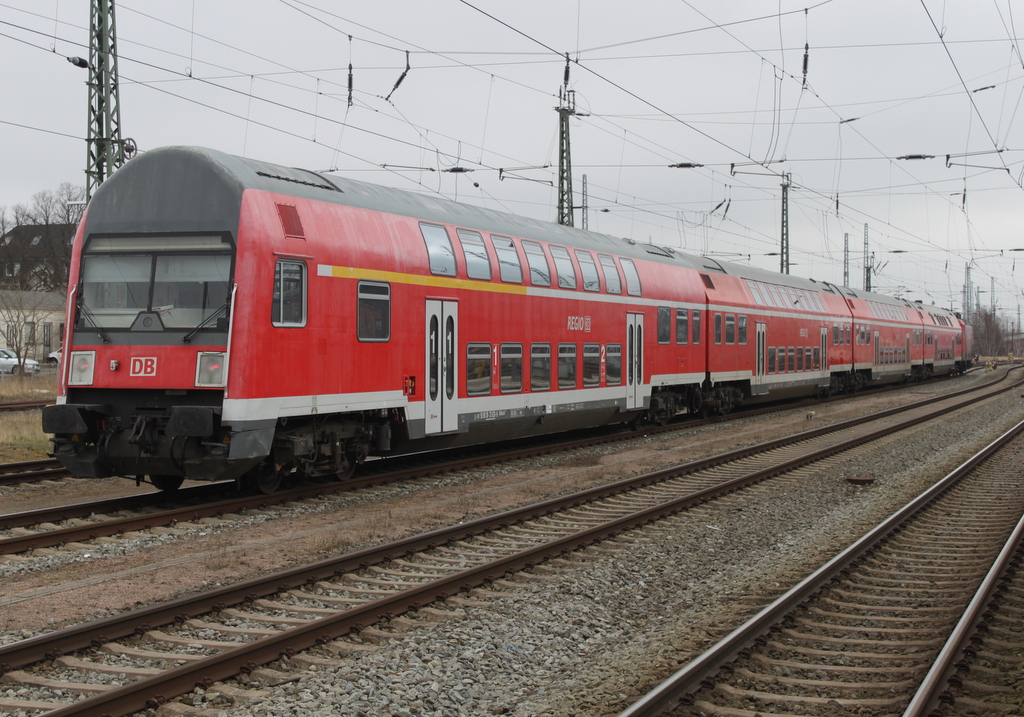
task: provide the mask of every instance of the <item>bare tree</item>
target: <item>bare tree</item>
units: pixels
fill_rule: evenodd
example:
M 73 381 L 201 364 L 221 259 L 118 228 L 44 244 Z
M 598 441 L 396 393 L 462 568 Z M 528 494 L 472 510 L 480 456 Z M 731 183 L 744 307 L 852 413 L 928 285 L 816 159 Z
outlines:
M 30 352 L 34 350 L 38 342 L 37 329 L 39 319 L 45 316 L 59 306 L 60 296 L 53 293 L 30 291 L 0 290 L 0 332 L 7 343 L 7 347 L 17 355 L 19 363 L 19 373 L 23 370 L 25 360 Z
M 84 188 L 67 182 L 61 184 L 56 191 L 46 190 L 36 193 L 30 206 L 22 204 L 14 205 L 9 228 L 4 212 L 3 243 L 0 247 L 1 282 L 5 288 L 44 291 L 66 291 L 74 235 L 84 210 Z

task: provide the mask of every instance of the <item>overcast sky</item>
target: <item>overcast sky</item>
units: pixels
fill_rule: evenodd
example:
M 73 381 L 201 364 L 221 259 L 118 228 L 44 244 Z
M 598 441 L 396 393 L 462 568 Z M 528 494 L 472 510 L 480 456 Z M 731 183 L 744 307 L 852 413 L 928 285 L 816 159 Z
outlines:
M 791 274 L 842 282 L 844 235 L 849 234 L 851 287 L 863 287 L 865 223 L 875 261 L 874 290 L 960 309 L 967 262 L 987 308 L 994 277 L 997 303 L 1014 322 L 1024 298 L 1024 66 L 1019 39 L 1024 32 L 1024 0 L 835 0 L 812 3 L 691 0 L 347 1 L 313 0 L 119 0 L 116 8 L 122 132 L 143 151 L 166 145 L 198 145 L 291 166 L 322 170 L 552 221 L 556 220 L 559 96 L 567 54 L 578 116 L 570 121 L 575 203 L 587 175 L 590 229 L 778 270 L 782 174 L 790 174 Z M 0 207 L 30 202 L 33 194 L 68 181 L 84 185 L 88 73 L 67 63 L 65 56 L 88 56 L 87 0 L 0 0 L 0 46 L 5 63 L 0 121 Z M 348 65 L 352 63 L 354 89 L 349 106 Z M 698 168 L 668 168 L 675 163 L 700 163 Z

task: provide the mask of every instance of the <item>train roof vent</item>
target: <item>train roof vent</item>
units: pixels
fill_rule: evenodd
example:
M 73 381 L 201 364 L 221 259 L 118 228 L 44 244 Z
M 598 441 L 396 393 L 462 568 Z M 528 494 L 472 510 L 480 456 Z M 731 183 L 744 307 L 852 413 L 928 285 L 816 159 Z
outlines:
M 651 244 L 643 244 L 642 246 L 647 253 L 654 255 L 671 258 L 672 254 L 665 248 Z
M 700 274 L 700 275 L 703 282 L 705 286 L 709 289 L 714 290 L 715 288 L 714 284 L 711 278 L 708 274 L 704 274 Z
M 294 205 L 276 204 L 284 232 L 286 237 L 305 238 L 304 231 L 297 209 Z
M 324 178 L 311 172 L 307 173 L 309 175 L 320 181 L 312 181 L 294 176 L 288 176 L 261 171 L 256 171 L 256 175 L 270 179 L 298 184 L 337 192 L 343 191 L 338 187 Z

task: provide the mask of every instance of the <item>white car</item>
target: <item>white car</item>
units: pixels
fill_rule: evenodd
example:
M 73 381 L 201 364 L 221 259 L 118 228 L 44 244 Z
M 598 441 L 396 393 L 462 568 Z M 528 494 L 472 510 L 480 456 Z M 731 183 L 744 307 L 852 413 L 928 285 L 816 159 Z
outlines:
M 0 372 L 16 375 L 22 370 L 17 356 L 11 349 L 0 349 Z M 24 370 L 26 374 L 36 374 L 41 370 L 38 362 L 32 359 L 26 359 L 24 362 Z
M 62 348 L 52 352 L 47 355 L 46 363 L 53 365 L 56 365 L 60 363 L 62 352 Z

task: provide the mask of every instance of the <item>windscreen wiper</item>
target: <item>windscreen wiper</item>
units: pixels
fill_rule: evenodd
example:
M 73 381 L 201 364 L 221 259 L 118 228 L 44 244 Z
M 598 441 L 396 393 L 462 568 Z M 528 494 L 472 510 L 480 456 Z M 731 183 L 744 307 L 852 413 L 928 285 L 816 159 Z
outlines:
M 85 318 L 90 325 L 94 328 L 104 343 L 110 343 L 110 339 L 99 324 L 92 312 L 87 308 L 80 297 L 77 303 L 77 308 L 81 316 Z
M 230 304 L 230 298 L 222 305 L 182 338 L 183 343 L 189 343 L 191 339 L 200 329 L 204 328 L 210 324 L 222 314 L 226 311 Z

